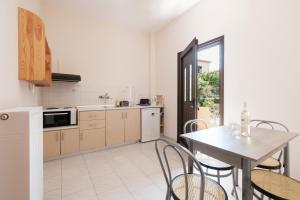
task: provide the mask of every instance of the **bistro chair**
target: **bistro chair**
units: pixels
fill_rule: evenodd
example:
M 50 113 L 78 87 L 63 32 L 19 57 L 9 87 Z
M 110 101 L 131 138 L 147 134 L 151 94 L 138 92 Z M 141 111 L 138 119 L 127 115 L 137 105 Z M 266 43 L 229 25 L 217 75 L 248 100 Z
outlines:
M 296 180 L 278 173 L 272 171 L 257 169 L 256 169 L 251 172 L 252 187 L 266 196 L 272 199 L 279 200 L 299 200 L 300 198 L 300 182 Z M 259 197 L 254 193 L 253 193 L 256 198 L 260 200 L 263 200 L 263 196 Z
M 159 161 L 167 186 L 166 200 L 170 200 L 171 198 L 177 200 L 227 200 L 228 198 L 224 188 L 215 181 L 206 177 L 201 169 L 200 164 L 191 152 L 187 149 L 179 145 L 180 144 L 173 143 L 163 139 L 159 139 L 155 141 L 155 148 Z M 192 159 L 195 165 L 199 167 L 199 174 L 189 173 L 187 171 L 188 166 L 187 163 L 187 159 Z M 172 169 L 172 164 L 174 160 L 179 161 L 181 170 L 179 174 L 175 175 L 175 173 Z M 176 160 L 174 157 L 175 154 Z
M 238 195 L 236 190 L 236 186 L 239 184 L 235 182 L 237 180 L 235 176 L 234 168 L 235 167 L 216 159 L 209 156 L 205 155 L 200 152 L 194 152 L 195 156 L 200 164 L 200 165 L 206 169 L 205 175 L 210 177 L 214 177 L 217 178 L 217 181 L 220 185 L 220 179 L 223 178 L 227 177 L 232 176 L 233 187 L 232 192 L 231 194 L 235 196 L 237 200 L 238 199 Z M 204 120 L 200 119 L 193 119 L 195 120 L 190 120 L 185 123 L 184 128 L 184 133 L 191 132 L 204 129 L 207 129 L 208 127 L 207 123 Z M 198 168 L 199 167 L 195 165 L 193 166 L 198 170 L 202 170 Z M 207 170 L 213 171 L 216 173 L 211 173 Z
M 263 162 L 256 167 L 268 170 L 278 170 L 278 173 L 281 173 L 282 164 L 281 161 L 283 154 L 283 149 L 282 149 L 279 154 L 276 158 L 272 157 L 269 158 Z M 251 120 L 251 125 L 254 125 L 255 127 L 268 128 L 272 129 L 273 130 L 283 130 L 287 132 L 289 132 L 289 129 L 284 125 L 278 122 L 273 121 L 261 120 Z
M 265 185 L 273 186 L 270 184 L 270 180 L 267 179 L 274 177 L 273 173 L 269 173 L 265 174 L 266 173 L 260 170 L 254 170 L 252 174 L 252 184 L 254 188 L 255 189 L 261 193 L 261 194 L 260 198 L 256 193 L 253 193 L 254 196 L 259 199 L 263 199 L 265 195 L 266 196 L 270 197 L 268 198 L 273 198 L 271 193 L 268 192 L 268 190 L 263 189 Z M 279 154 L 276 158 L 272 157 L 269 158 L 264 161 L 257 166 L 257 168 L 259 168 L 270 171 L 277 171 L 280 175 L 282 170 L 281 170 L 283 166 L 281 160 L 282 160 L 283 152 L 283 148 L 279 153 Z M 251 125 L 262 128 L 268 128 L 274 130 L 284 130 L 285 132 L 289 132 L 289 130 L 286 126 L 281 123 L 273 121 L 254 119 L 256 120 L 251 120 Z M 275 178 L 278 178 L 282 176 L 279 176 Z M 261 176 L 263 177 L 258 177 Z

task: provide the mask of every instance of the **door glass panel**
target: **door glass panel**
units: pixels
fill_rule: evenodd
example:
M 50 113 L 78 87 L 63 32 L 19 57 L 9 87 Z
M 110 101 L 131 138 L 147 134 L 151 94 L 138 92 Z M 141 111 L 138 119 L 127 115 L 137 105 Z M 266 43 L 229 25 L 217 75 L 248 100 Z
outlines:
M 189 68 L 189 100 L 192 101 L 192 66 L 190 63 Z
M 186 91 L 187 87 L 187 83 L 186 85 L 187 80 L 186 77 L 187 79 L 186 75 L 187 77 L 186 71 L 186 67 L 184 70 L 184 102 L 186 102 L 187 93 L 186 95 L 187 91 L 186 93 L 187 89 Z
M 217 44 L 202 49 L 200 48 L 198 52 L 198 60 L 197 77 L 198 81 L 197 90 L 198 112 L 198 118 L 202 119 L 207 122 L 209 127 L 218 126 L 221 124 L 220 115 L 220 71 L 221 67 L 220 65 L 221 59 L 220 55 L 221 51 L 221 46 L 218 42 Z

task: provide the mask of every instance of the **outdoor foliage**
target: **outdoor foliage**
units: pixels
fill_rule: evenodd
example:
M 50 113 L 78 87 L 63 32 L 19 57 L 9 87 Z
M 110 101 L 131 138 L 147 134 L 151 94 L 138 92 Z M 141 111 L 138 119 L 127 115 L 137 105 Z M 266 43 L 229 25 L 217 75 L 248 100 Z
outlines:
M 198 93 L 197 91 L 198 96 L 197 98 L 200 105 L 200 106 L 205 107 L 210 107 L 211 110 L 214 110 L 216 104 L 219 104 L 219 84 L 220 82 L 219 71 L 216 71 L 212 72 L 203 72 L 198 74 Z

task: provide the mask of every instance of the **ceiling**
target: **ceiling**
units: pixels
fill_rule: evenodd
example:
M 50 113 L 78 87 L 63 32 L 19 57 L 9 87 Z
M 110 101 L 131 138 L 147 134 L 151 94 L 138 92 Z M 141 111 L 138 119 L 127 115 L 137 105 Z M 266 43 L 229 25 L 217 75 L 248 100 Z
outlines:
M 140 30 L 147 31 L 156 31 L 180 15 L 199 2 L 201 0 L 44 0 L 45 3 L 61 5 L 67 6 L 67 7 L 72 9 L 76 9 L 86 14 L 90 14 L 97 18 L 104 20 L 111 20 Z

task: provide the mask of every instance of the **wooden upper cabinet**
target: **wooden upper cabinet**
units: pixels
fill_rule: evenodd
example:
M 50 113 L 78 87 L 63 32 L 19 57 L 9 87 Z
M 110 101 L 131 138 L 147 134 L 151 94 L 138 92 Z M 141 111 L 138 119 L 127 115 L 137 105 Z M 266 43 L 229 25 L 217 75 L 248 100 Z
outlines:
M 45 77 L 45 81 L 43 85 L 41 86 L 51 86 L 52 84 L 52 59 L 50 47 L 49 47 L 47 39 L 45 39 L 45 74 L 46 72 Z
M 31 82 L 38 86 L 47 86 L 51 85 L 51 52 L 45 37 L 45 27 L 43 22 L 40 17 L 29 11 L 22 8 L 18 8 L 18 38 L 19 60 L 19 80 L 26 80 Z

